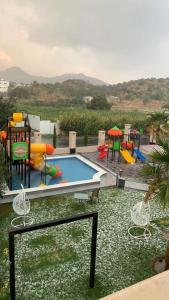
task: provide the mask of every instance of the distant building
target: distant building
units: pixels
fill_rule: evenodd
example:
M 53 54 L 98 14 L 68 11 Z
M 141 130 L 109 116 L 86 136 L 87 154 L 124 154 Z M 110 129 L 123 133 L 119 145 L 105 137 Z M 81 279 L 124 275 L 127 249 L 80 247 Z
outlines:
M 9 82 L 3 79 L 0 79 L 0 93 L 7 93 L 8 92 Z
M 114 96 L 110 95 L 112 96 L 107 96 L 107 99 L 108 103 L 113 104 L 118 104 L 116 103 L 120 102 L 120 98 L 116 96 Z
M 93 98 L 92 96 L 84 96 L 83 99 L 86 104 L 90 103 Z
M 27 83 L 14 83 L 16 89 L 16 87 L 29 87 L 33 84 Z

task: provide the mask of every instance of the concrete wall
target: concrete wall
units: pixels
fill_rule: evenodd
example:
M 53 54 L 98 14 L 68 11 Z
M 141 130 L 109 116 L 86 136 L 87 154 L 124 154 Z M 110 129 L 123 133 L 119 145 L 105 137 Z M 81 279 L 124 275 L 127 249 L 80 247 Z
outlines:
M 157 275 L 145 280 L 131 286 L 118 292 L 112 294 L 101 299 L 102 300 L 168 300 L 169 298 L 169 271 L 165 271 Z M 113 287 L 113 283 L 112 281 L 112 285 Z
M 40 133 L 43 134 L 50 134 L 51 132 L 51 125 L 49 124 L 51 124 L 50 120 L 44 120 L 46 121 L 42 120 L 44 121 L 40 121 Z
M 51 120 L 41 120 L 40 123 L 40 133 L 43 134 L 51 134 L 53 135 L 54 128 L 54 124 L 56 127 L 56 135 L 59 135 L 60 133 L 60 122 L 58 121 L 55 122 L 57 123 L 53 122 L 49 121 Z
M 29 124 L 30 122 L 31 129 L 38 131 L 40 131 L 40 116 L 29 114 L 28 113 Z

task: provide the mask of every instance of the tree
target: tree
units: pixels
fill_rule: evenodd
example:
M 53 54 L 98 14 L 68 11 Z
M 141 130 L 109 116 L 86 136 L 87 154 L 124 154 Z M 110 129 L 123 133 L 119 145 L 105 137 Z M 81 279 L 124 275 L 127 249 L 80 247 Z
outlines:
M 9 96 L 10 98 L 21 99 L 26 99 L 30 98 L 31 93 L 30 88 L 31 87 L 26 87 L 22 86 L 24 87 L 20 86 L 22 87 L 16 87 L 15 89 L 11 89 L 9 92 Z
M 111 105 L 111 104 L 108 103 L 106 97 L 102 96 L 95 96 L 87 106 L 87 108 L 97 110 L 104 110 L 108 109 L 106 110 L 110 109 Z
M 147 128 L 150 133 L 150 134 L 152 137 L 152 139 L 157 138 L 158 138 L 166 133 L 169 127 L 168 123 L 169 119 L 169 115 L 164 111 L 160 112 L 156 112 L 150 113 L 147 115 Z
M 149 178 L 150 176 L 150 182 L 148 190 L 145 195 L 145 197 L 144 201 L 146 202 L 150 200 L 154 195 L 158 196 L 158 198 L 164 208 L 168 206 L 169 206 L 169 141 L 165 139 L 159 139 L 158 142 L 159 146 L 161 147 L 160 150 L 154 150 L 154 151 L 150 156 L 152 163 L 144 166 L 143 171 Z M 166 269 L 169 269 L 169 240 L 168 243 L 165 257 Z
M 6 165 L 4 160 L 3 149 L 2 145 L 0 145 L 0 197 L 2 197 L 3 196 L 6 185 L 6 180 L 5 182 L 6 176 Z
M 56 148 L 56 142 L 57 138 L 56 131 L 56 125 L 54 125 L 53 130 L 53 147 Z
M 5 129 L 5 127 L 7 126 L 7 122 L 8 116 L 9 118 L 12 114 L 12 113 L 16 111 L 15 102 L 11 99 L 6 99 L 6 98 L 4 99 L 1 95 L 0 100 L 0 129 Z

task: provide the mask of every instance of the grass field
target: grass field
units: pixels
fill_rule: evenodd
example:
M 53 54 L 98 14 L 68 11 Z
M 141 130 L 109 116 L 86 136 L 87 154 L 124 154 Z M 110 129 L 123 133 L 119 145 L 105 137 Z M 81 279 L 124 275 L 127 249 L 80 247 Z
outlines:
M 145 117 L 145 113 L 136 109 L 133 110 L 131 107 L 130 111 L 128 111 L 123 110 L 124 108 L 125 107 L 121 107 L 121 111 L 120 108 L 116 111 L 111 110 L 111 111 L 104 110 L 98 111 L 85 109 L 84 107 L 72 106 L 57 106 L 57 103 L 55 103 L 47 105 L 42 103 L 37 105 L 37 103 L 36 102 L 32 103 L 24 102 L 18 102 L 17 105 L 17 109 L 25 111 L 29 113 L 34 114 L 41 116 L 41 118 L 45 119 L 49 119 L 53 121 L 60 119 L 62 120 L 67 113 L 74 114 L 79 114 L 77 113 L 83 114 L 90 115 L 93 117 L 98 115 L 99 116 L 115 117 L 116 116 L 120 119 L 124 118 L 125 119 L 133 117 L 134 118 L 141 120 Z
M 31 114 L 39 115 L 43 119 L 54 121 L 59 120 L 61 121 L 61 129 L 66 133 L 72 130 L 77 132 L 80 135 L 84 135 L 84 132 L 87 132 L 88 135 L 93 135 L 97 134 L 99 129 L 107 130 L 115 125 L 123 129 L 125 123 L 130 123 L 134 127 L 140 128 L 140 127 L 144 128 L 145 124 L 146 114 L 137 110 L 126 111 L 120 110 L 88 110 L 84 108 L 76 107 L 60 107 L 62 106 L 57 107 L 57 104 L 49 105 L 45 105 L 42 103 L 37 105 L 36 103 L 27 103 L 23 102 L 21 103 L 17 103 L 17 109 L 27 112 Z
M 152 233 L 152 237 L 148 240 L 139 241 L 132 238 L 128 235 L 128 229 L 132 223 L 130 217 L 130 210 L 134 204 L 143 199 L 143 192 L 127 191 L 115 189 L 101 189 L 99 203 L 96 199 L 94 202 L 80 203 L 72 197 L 74 195 L 58 196 L 53 198 L 41 200 L 36 200 L 31 202 L 31 214 L 36 223 L 42 222 L 89 211 L 98 211 L 99 216 L 98 223 L 97 255 L 96 264 L 96 282 L 94 290 L 88 287 L 90 255 L 91 227 L 91 223 L 87 220 L 61 226 L 24 234 L 17 237 L 15 241 L 16 249 L 16 278 L 17 300 L 35 300 L 39 299 L 48 300 L 62 299 L 71 300 L 85 300 L 98 299 L 104 296 L 140 281 L 153 275 L 152 262 L 155 257 L 164 254 L 166 246 L 166 242 L 159 230 L 153 229 Z M 1 282 L 0 299 L 5 300 L 9 299 L 9 275 L 8 252 L 8 231 L 14 214 L 10 206 L 1 206 L 0 220 L 1 262 L 1 270 L 0 268 Z M 152 219 L 166 217 L 169 211 L 163 211 L 154 200 L 151 204 Z

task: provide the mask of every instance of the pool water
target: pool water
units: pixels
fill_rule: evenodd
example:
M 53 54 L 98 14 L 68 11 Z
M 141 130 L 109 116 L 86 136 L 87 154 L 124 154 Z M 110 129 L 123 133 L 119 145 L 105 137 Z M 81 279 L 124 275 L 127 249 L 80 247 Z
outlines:
M 93 179 L 93 177 L 98 171 L 76 157 L 65 157 L 61 158 L 46 159 L 46 164 L 55 165 L 60 167 L 60 171 L 63 173 L 61 177 L 55 178 L 50 177 L 52 176 L 46 175 L 46 185 L 51 185 L 68 182 L 76 182 L 80 181 Z M 36 187 L 40 186 L 41 183 L 43 183 L 41 176 L 41 172 L 36 170 L 31 170 L 31 187 Z M 13 177 L 13 190 L 20 189 L 22 181 L 21 181 L 20 177 L 16 174 L 14 174 Z

